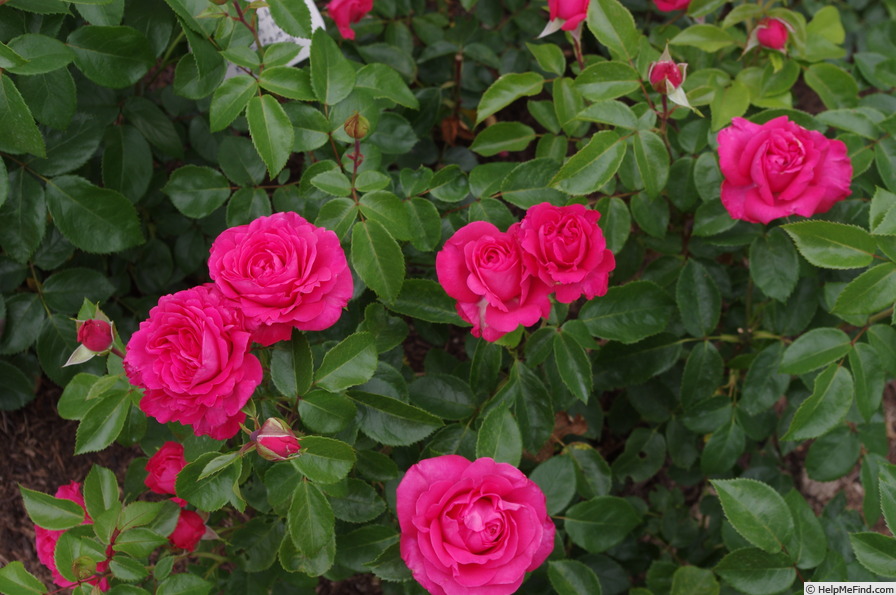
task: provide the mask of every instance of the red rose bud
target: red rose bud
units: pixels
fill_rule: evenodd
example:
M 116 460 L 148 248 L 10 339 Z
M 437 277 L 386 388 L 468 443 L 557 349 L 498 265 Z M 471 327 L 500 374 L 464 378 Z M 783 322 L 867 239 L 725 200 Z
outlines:
M 300 447 L 298 440 L 292 430 L 283 420 L 276 418 L 269 418 L 264 423 L 261 428 L 252 434 L 252 439 L 256 444 L 258 454 L 263 458 L 270 461 L 282 461 L 299 451 Z
M 659 61 L 651 64 L 648 76 L 651 86 L 659 93 L 665 94 L 669 91 L 667 85 L 671 85 L 673 89 L 679 88 L 684 79 L 684 65 L 675 63 L 671 61 Z
M 206 533 L 207 529 L 201 516 L 196 512 L 189 510 L 181 510 L 177 523 L 175 528 L 169 537 L 169 542 L 176 548 L 184 549 L 191 552 L 194 551 L 198 543 Z
M 110 323 L 103 320 L 95 319 L 91 319 L 78 323 L 77 336 L 77 341 L 93 352 L 102 352 L 106 351 L 112 347 L 113 339 L 112 327 Z
M 773 18 L 765 18 L 760 21 L 756 30 L 756 38 L 760 45 L 770 49 L 781 50 L 785 47 L 789 34 L 789 30 L 786 24 L 779 19 Z

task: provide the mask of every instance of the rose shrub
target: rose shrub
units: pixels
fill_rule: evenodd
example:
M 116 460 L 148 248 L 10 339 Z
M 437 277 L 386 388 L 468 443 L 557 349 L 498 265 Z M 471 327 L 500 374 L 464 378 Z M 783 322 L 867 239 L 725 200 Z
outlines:
M 761 125 L 755 124 L 742 118 L 734 118 L 731 125 L 719 133 L 719 163 L 724 179 L 721 188 L 721 201 L 733 218 L 753 222 L 767 223 L 771 220 L 796 214 L 806 217 L 826 212 L 838 201 L 849 196 L 852 177 L 852 166 L 843 141 L 826 139 L 820 132 L 805 129 L 784 116 L 779 116 Z
M 115 471 L 95 466 L 83 477 L 68 463 L 54 482 L 80 481 L 83 504 L 31 490 L 56 471 L 19 478 L 25 511 L 41 532 L 40 551 L 55 575 L 24 559 L 0 567 L 0 589 L 18 595 L 46 592 L 55 577 L 83 595 L 100 586 L 131 595 L 330 591 L 333 581 L 388 595 L 452 592 L 668 595 L 798 593 L 801 582 L 896 579 L 896 469 L 889 457 L 887 388 L 896 374 L 896 101 L 893 3 L 851 2 L 428 0 L 318 3 L 293 0 L 270 2 L 12 0 L 0 7 L 0 410 L 23 409 L 38 394 L 76 427 L 73 443 L 78 463 L 116 444 Z M 33 431 L 31 408 L 3 415 L 23 435 Z M 85 321 L 105 321 L 102 345 L 85 336 Z M 832 496 L 812 486 L 837 480 L 857 487 Z
M 553 550 L 555 527 L 545 508 L 545 498 L 540 488 L 513 466 L 486 457 L 471 461 L 456 455 L 446 455 L 420 461 L 408 469 L 397 489 L 397 513 L 401 529 L 401 555 L 416 580 L 432 595 L 480 594 L 503 595 L 513 593 L 520 587 L 526 573 L 536 569 Z

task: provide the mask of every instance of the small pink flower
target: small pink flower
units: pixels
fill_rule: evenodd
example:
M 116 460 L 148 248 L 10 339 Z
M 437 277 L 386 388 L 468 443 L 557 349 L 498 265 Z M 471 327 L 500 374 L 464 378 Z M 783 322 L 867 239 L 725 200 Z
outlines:
M 168 441 L 154 454 L 148 459 L 146 466 L 147 476 L 144 483 L 153 493 L 176 495 L 175 487 L 177 476 L 187 463 L 184 456 L 184 448 L 182 444 L 172 441 Z M 179 498 L 173 499 L 183 506 L 184 501 Z
M 242 317 L 212 284 L 207 284 L 162 297 L 129 341 L 123 366 L 132 384 L 144 388 L 144 395 L 140 402 L 141 410 L 161 423 L 173 421 L 192 426 L 196 435 L 207 435 L 219 440 L 230 438 L 237 433 L 245 415 L 241 410 L 262 380 L 263 372 L 259 360 L 249 352 L 251 341 Z
M 253 432 L 251 439 L 255 442 L 257 451 L 262 458 L 272 461 L 283 461 L 300 450 L 300 445 L 293 431 L 283 420 L 276 418 L 268 418 L 264 423 L 261 428 Z
M 294 212 L 282 212 L 257 219 L 249 224 L 230 228 L 221 233 L 213 243 L 208 264 L 211 278 L 224 296 L 233 301 L 244 316 L 253 340 L 266 346 L 289 338 L 293 328 L 314 331 L 326 329 L 337 321 L 353 292 L 353 281 L 344 252 L 335 233 L 312 224 Z
M 764 47 L 776 50 L 783 50 L 787 42 L 789 34 L 788 28 L 784 22 L 776 18 L 765 18 L 759 21 L 756 30 L 756 40 Z
M 513 466 L 484 457 L 472 462 L 458 455 L 445 455 L 420 461 L 407 470 L 397 489 L 397 514 L 401 528 L 400 554 L 416 580 L 433 595 L 508 595 L 520 588 L 526 573 L 539 567 L 553 550 L 555 527 L 546 510 L 545 496 L 539 487 Z
M 669 12 L 688 8 L 691 0 L 653 0 L 655 5 L 660 11 Z
M 565 31 L 573 31 L 586 17 L 590 0 L 548 0 L 549 16 L 550 20 L 560 19 L 563 23 L 561 29 Z
M 605 294 L 608 287 L 609 274 L 615 267 L 615 257 L 606 247 L 606 241 L 598 223 L 600 216 L 598 212 L 577 204 L 557 208 L 549 203 L 541 203 L 530 208 L 521 223 L 514 225 L 511 231 L 518 235 L 527 269 L 553 290 L 558 301 L 568 304 L 583 295 L 588 299 Z
M 355 33 L 350 25 L 359 21 L 373 9 L 373 0 L 330 0 L 327 6 L 327 12 L 336 24 L 339 31 L 343 38 L 352 40 L 355 39 Z
M 751 222 L 767 223 L 771 220 L 796 214 L 807 217 L 828 211 L 835 203 L 849 195 L 853 169 L 843 141 L 828 139 L 819 132 L 805 129 L 783 115 L 760 125 L 741 118 L 733 118 L 731 126 L 719 131 L 718 142 L 720 168 L 724 178 L 721 188 L 721 200 L 731 217 Z
M 438 279 L 447 294 L 457 300 L 457 313 L 473 325 L 472 334 L 488 341 L 495 341 L 505 334 L 515 330 L 521 325 L 528 326 L 550 315 L 549 287 L 526 269 L 517 238 L 510 233 L 502 233 L 490 222 L 476 221 L 461 228 L 448 240 L 435 259 Z
M 111 348 L 113 341 L 112 325 L 105 320 L 93 319 L 77 322 L 77 341 L 93 352 L 104 352 Z
M 177 523 L 175 528 L 169 537 L 169 542 L 176 548 L 181 548 L 191 552 L 194 551 L 198 543 L 206 532 L 206 526 L 201 516 L 196 512 L 189 510 L 181 510 Z

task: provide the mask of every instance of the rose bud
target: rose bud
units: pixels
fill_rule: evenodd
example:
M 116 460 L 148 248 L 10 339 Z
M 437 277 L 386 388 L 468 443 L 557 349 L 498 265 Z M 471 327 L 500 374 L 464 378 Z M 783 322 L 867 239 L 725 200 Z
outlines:
M 767 48 L 777 50 L 782 50 L 785 46 L 787 42 L 789 34 L 789 28 L 785 22 L 776 18 L 765 18 L 760 21 L 756 29 L 756 38 L 760 45 Z
M 357 111 L 344 122 L 344 130 L 348 136 L 356 140 L 361 140 L 369 133 L 369 121 L 359 113 Z
M 282 461 L 299 451 L 300 447 L 298 440 L 289 426 L 282 420 L 278 418 L 268 418 L 260 429 L 252 433 L 251 439 L 255 442 L 258 454 L 263 458 L 270 461 Z
M 98 353 L 106 351 L 111 348 L 113 341 L 112 325 L 106 321 L 98 319 L 91 319 L 77 322 L 77 338 L 78 342 L 90 350 Z
M 686 64 L 682 63 L 677 64 L 670 60 L 661 60 L 651 64 L 649 69 L 648 78 L 652 87 L 658 92 L 662 94 L 666 94 L 670 93 L 669 86 L 673 90 L 679 88 L 685 78 Z

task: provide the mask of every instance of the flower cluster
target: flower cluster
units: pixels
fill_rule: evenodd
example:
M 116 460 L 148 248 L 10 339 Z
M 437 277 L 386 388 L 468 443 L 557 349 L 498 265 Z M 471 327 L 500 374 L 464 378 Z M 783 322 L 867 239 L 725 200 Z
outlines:
M 180 443 L 168 441 L 148 460 L 145 468 L 147 475 L 144 481 L 146 486 L 154 493 L 174 496 L 171 500 L 178 504 L 181 508 L 177 523 L 169 538 L 169 542 L 175 547 L 192 552 L 207 530 L 203 519 L 197 512 L 185 509 L 187 503 L 183 499 L 176 497 L 176 481 L 178 475 L 187 463 L 184 456 L 184 447 Z
M 55 562 L 55 555 L 57 544 L 65 530 L 51 530 L 35 525 L 35 542 L 38 557 L 41 563 L 51 571 L 54 583 L 63 588 L 73 587 L 77 585 L 63 577 L 59 572 Z M 68 500 L 76 503 L 85 511 L 83 524 L 90 524 L 94 522 L 87 513 L 80 482 L 73 482 L 58 487 L 55 494 L 56 498 Z M 83 582 L 94 585 L 102 591 L 107 591 L 109 587 L 108 579 L 98 577 L 86 578 Z M 108 561 L 96 564 L 96 574 L 104 574 L 108 568 Z
M 290 337 L 293 327 L 302 330 L 323 330 L 336 322 L 353 291 L 352 277 L 336 234 L 313 225 L 294 212 L 284 212 L 257 219 L 250 224 L 227 229 L 212 243 L 208 268 L 213 282 L 162 297 L 129 341 L 123 367 L 132 383 L 145 389 L 140 408 L 163 424 L 173 420 L 193 427 L 193 432 L 220 440 L 235 436 L 245 418 L 242 409 L 264 376 L 259 360 L 249 352 L 253 341 L 266 346 Z
M 587 299 L 606 294 L 610 273 L 615 267 L 615 260 L 598 225 L 600 214 L 581 205 L 558 207 L 545 202 L 530 208 L 523 220 L 503 233 L 490 223 L 481 221 L 473 222 L 458 230 L 445 244 L 436 259 L 437 278 L 448 295 L 457 300 L 457 313 L 473 325 L 472 334 L 492 342 L 517 329 L 519 325 L 528 326 L 549 315 L 550 307 L 549 295 L 553 293 L 559 302 L 569 303 L 584 295 Z
M 553 550 L 555 525 L 547 513 L 545 496 L 539 487 L 513 466 L 485 457 L 472 462 L 458 455 L 445 455 L 420 461 L 407 471 L 397 489 L 397 514 L 401 528 L 400 547 L 401 556 L 417 581 L 433 595 L 458 595 L 462 594 L 505 595 L 517 591 L 527 573 L 537 568 Z

